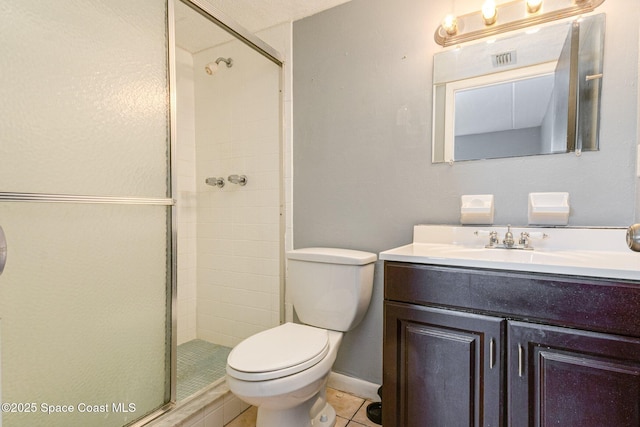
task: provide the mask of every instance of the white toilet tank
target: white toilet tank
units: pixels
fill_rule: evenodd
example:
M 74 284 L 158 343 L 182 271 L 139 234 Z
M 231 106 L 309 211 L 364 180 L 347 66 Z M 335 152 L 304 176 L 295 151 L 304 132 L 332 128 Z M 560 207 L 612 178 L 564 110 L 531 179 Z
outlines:
M 297 315 L 304 324 L 332 330 L 345 332 L 357 326 L 364 316 L 370 303 L 373 285 L 374 268 L 377 257 L 375 253 L 335 248 L 305 248 L 287 252 L 288 264 L 287 288 Z

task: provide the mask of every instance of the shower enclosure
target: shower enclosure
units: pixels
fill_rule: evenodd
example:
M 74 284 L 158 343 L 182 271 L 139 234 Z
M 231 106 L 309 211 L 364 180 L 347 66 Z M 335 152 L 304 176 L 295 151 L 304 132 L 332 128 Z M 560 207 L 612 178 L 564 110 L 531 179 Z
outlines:
M 281 95 L 281 63 L 276 52 L 259 39 L 249 34 L 230 21 L 205 2 L 175 1 L 175 58 L 177 130 L 177 157 L 178 285 L 177 335 L 178 349 L 177 399 L 181 400 L 224 377 L 227 353 L 242 339 L 280 323 L 281 313 L 283 218 L 282 212 Z
M 230 347 L 247 334 L 279 320 L 281 263 L 278 254 L 273 258 L 271 237 L 280 242 L 279 65 L 258 54 L 273 70 L 266 75 L 235 82 L 239 91 L 231 95 L 197 83 L 200 79 L 245 78 L 263 66 L 240 49 L 209 56 L 189 53 L 193 68 L 192 114 L 184 114 L 176 87 L 186 83 L 167 71 L 181 68 L 179 49 L 174 49 L 174 0 L 103 0 L 40 2 L 5 0 L 0 5 L 1 71 L 0 102 L 0 226 L 6 239 L 6 264 L 0 276 L 1 426 L 123 426 L 168 409 L 175 398 L 176 344 L 196 338 Z M 209 174 L 248 176 L 247 186 L 229 184 L 221 189 L 204 184 Z M 228 70 L 223 63 L 215 75 L 207 75 L 203 66 L 221 55 L 238 61 Z M 256 111 L 259 97 L 276 102 L 275 113 L 267 117 Z M 268 150 L 274 126 L 261 127 L 269 120 L 275 121 L 276 152 Z M 204 105 L 197 99 L 205 94 L 216 101 Z M 277 162 L 276 171 L 261 161 L 268 158 Z M 269 309 L 260 300 L 268 295 Z M 226 50 L 231 41 L 215 49 Z M 270 204 L 277 192 L 277 206 Z

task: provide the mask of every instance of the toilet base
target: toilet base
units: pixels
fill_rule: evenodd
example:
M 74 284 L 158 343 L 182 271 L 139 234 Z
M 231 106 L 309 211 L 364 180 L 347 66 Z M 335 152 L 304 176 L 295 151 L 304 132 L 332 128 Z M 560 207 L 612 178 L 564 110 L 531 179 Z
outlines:
M 256 427 L 334 427 L 336 422 L 336 413 L 333 407 L 325 401 L 323 406 L 312 419 L 310 413 L 315 411 L 313 407 L 313 399 L 311 401 L 293 408 L 283 409 L 271 409 L 262 407 L 258 407 Z
M 312 426 L 327 427 L 334 427 L 336 423 L 336 413 L 333 407 L 327 402 L 322 411 L 315 417 L 313 421 Z

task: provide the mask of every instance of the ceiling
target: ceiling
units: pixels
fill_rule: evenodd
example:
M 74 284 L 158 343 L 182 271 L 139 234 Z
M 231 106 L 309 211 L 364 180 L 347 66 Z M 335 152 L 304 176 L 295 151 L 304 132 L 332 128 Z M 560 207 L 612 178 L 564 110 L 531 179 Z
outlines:
M 252 33 L 269 28 L 282 23 L 295 21 L 341 4 L 348 2 L 350 0 L 204 0 Z M 207 20 L 196 17 L 192 9 L 177 0 L 176 5 L 176 43 L 181 47 L 193 53 L 227 41 L 233 38 L 226 33 Z
M 555 77 L 553 73 L 528 78 L 458 91 L 455 95 L 455 136 L 482 134 L 519 129 L 536 128 L 541 126 L 545 118 L 549 113 L 553 114 L 551 100 L 553 92 Z

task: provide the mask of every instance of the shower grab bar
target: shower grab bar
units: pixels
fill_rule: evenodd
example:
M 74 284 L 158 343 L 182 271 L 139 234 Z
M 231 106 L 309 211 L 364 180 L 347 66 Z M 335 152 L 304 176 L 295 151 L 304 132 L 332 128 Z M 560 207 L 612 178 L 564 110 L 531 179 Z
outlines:
M 241 186 L 245 186 L 247 183 L 247 177 L 244 175 L 237 175 L 233 174 L 235 175 L 231 175 L 228 177 L 228 181 L 234 184 L 237 184 Z

